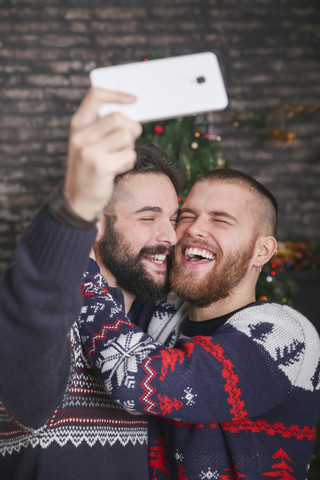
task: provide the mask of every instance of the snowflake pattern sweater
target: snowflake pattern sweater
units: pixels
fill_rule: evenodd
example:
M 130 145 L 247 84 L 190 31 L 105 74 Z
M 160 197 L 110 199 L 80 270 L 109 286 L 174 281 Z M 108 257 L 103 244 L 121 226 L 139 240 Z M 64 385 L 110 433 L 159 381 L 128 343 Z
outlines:
M 271 303 L 253 304 L 217 321 L 199 322 L 182 321 L 182 332 L 173 347 L 166 348 L 130 322 L 119 306 L 110 305 L 104 279 L 98 272 L 87 272 L 83 289 L 85 303 L 79 320 L 81 336 L 91 361 L 106 389 L 129 411 L 136 411 L 149 414 L 149 457 L 150 479 L 157 480 L 177 479 L 190 480 L 237 479 L 262 480 L 266 478 L 280 478 L 290 480 L 305 480 L 315 436 L 315 427 L 320 401 L 320 344 L 317 332 L 308 320 L 292 308 Z M 159 330 L 159 318 L 164 321 L 174 313 L 176 305 L 164 304 L 160 306 L 154 321 L 154 331 Z M 179 329 L 171 324 L 172 331 L 164 335 L 172 345 Z M 175 316 L 175 321 L 185 314 L 187 310 L 183 305 Z
M 108 396 L 95 374 L 82 348 L 77 323 L 82 301 L 79 287 L 88 262 L 88 256 L 96 235 L 96 230 L 83 231 L 64 226 L 53 219 L 46 206 L 37 216 L 24 234 L 18 247 L 16 263 L 7 270 L 1 279 L 0 300 L 0 461 L 0 480 L 146 480 L 148 476 L 147 453 L 147 419 L 141 415 L 131 415 Z M 108 301 L 114 307 L 112 296 L 109 291 Z

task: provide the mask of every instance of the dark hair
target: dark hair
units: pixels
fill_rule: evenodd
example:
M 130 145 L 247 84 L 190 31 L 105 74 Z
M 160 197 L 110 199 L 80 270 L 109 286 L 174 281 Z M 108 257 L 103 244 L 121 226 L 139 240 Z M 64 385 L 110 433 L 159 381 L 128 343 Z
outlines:
M 168 154 L 159 148 L 152 144 L 144 144 L 136 147 L 137 159 L 134 168 L 116 177 L 115 182 L 116 186 L 124 177 L 140 173 L 143 174 L 153 173 L 158 174 L 162 174 L 168 177 L 172 183 L 177 193 L 179 195 L 182 181 L 182 176 L 176 164 L 172 160 Z
M 252 177 L 243 172 L 229 168 L 224 168 L 220 169 L 216 169 L 208 171 L 198 176 L 193 184 L 203 181 L 211 180 L 216 181 L 222 181 L 228 183 L 234 183 L 243 185 L 254 191 L 264 202 L 264 211 L 265 219 L 269 221 L 272 229 L 272 233 L 275 234 L 277 230 L 278 222 L 278 204 L 272 193 L 262 184 Z

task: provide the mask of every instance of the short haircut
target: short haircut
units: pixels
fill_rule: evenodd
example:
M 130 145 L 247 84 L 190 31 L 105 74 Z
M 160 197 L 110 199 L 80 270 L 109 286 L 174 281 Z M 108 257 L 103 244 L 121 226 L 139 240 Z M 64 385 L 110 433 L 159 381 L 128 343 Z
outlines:
M 278 204 L 272 193 L 262 184 L 252 177 L 243 172 L 229 168 L 224 168 L 220 169 L 216 169 L 208 171 L 198 176 L 195 181 L 194 184 L 204 181 L 212 181 L 226 183 L 236 184 L 243 186 L 251 191 L 257 196 L 260 201 L 256 206 L 258 210 L 257 213 L 260 225 L 264 223 L 268 225 L 269 234 L 275 235 L 277 230 L 278 222 Z
M 115 188 L 111 199 L 106 208 L 106 214 L 111 215 L 118 200 L 126 195 L 125 180 L 136 174 L 157 174 L 165 175 L 171 182 L 178 196 L 179 195 L 182 182 L 182 175 L 177 165 L 166 152 L 152 144 L 142 144 L 135 148 L 137 156 L 134 168 L 115 177 Z

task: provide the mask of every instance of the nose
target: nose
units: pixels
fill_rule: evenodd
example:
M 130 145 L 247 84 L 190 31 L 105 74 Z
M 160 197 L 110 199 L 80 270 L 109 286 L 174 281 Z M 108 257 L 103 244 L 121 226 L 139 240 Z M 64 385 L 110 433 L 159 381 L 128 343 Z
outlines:
M 168 246 L 174 245 L 177 243 L 177 239 L 176 232 L 175 228 L 171 221 L 163 221 L 159 226 L 157 237 L 157 241 Z
M 198 217 L 197 219 L 196 219 L 190 224 L 189 225 L 184 233 L 188 233 L 191 237 L 196 238 L 206 238 L 208 235 L 208 226 L 207 222 L 203 219 Z

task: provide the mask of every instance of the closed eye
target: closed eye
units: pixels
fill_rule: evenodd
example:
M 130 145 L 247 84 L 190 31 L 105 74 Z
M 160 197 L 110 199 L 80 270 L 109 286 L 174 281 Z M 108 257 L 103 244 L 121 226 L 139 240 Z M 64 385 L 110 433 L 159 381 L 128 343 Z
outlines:
M 231 224 L 227 221 L 222 219 L 219 219 L 215 218 L 211 220 L 216 223 L 221 223 L 229 225 Z
M 194 216 L 182 215 L 178 218 L 178 223 L 182 221 L 194 221 L 195 219 L 195 217 Z

